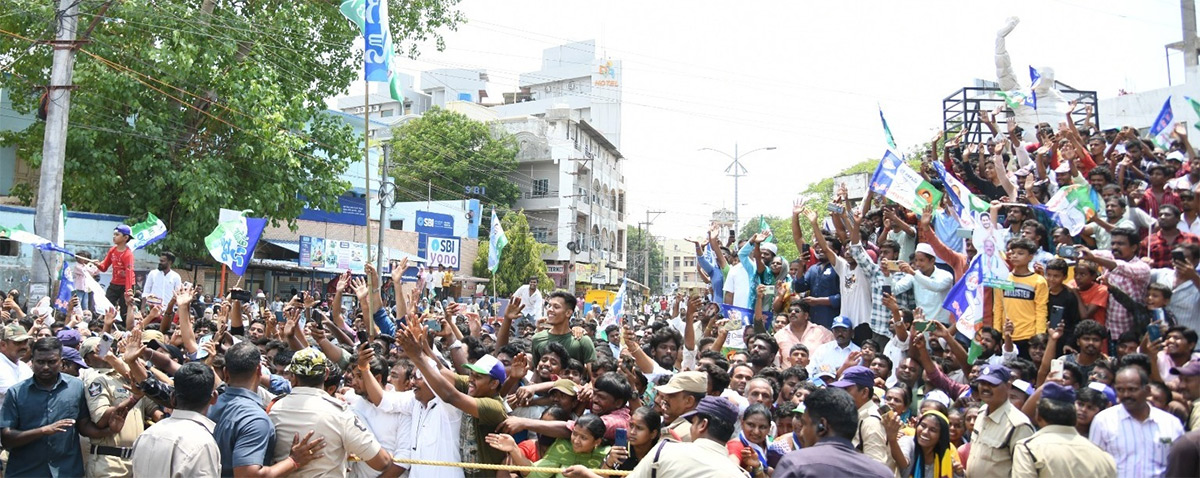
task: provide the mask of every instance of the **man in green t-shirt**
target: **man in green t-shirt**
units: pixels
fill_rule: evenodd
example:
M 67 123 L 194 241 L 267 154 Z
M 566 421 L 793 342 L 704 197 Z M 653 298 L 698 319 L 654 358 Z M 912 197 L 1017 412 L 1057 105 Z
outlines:
M 557 291 L 549 295 L 546 313 L 546 320 L 550 329 L 537 332 L 532 338 L 533 363 L 538 363 L 548 344 L 552 342 L 557 342 L 566 348 L 568 355 L 584 364 L 589 364 L 595 361 L 596 356 L 593 341 L 583 333 L 578 337 L 572 333 L 570 326 L 570 319 L 577 304 L 576 298 L 571 294 L 564 291 Z
M 410 327 L 397 330 L 397 342 L 419 370 L 434 393 L 444 401 L 474 418 L 474 444 L 484 444 L 486 435 L 496 432 L 497 427 L 507 418 L 507 406 L 499 395 L 500 387 L 507 377 L 504 365 L 492 355 L 485 355 L 474 363 L 464 365 L 470 372 L 469 376 L 458 375 L 449 370 L 437 370 L 435 358 L 428 356 L 430 352 L 424 345 L 425 335 L 418 321 L 410 321 Z M 489 446 L 484 445 L 477 448 L 479 463 L 502 464 L 507 454 Z M 467 469 L 466 477 L 495 477 L 495 471 Z

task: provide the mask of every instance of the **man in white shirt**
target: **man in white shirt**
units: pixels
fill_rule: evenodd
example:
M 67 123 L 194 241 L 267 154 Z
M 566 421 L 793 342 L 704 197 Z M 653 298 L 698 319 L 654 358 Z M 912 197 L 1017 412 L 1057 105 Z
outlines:
M 749 308 L 751 291 L 749 274 L 745 268 L 739 264 L 735 264 L 729 268 L 729 273 L 724 277 L 723 289 L 724 303 L 738 307 Z
M 391 453 L 394 458 L 410 458 L 412 449 L 411 418 L 415 397 L 413 391 L 385 391 L 382 385 L 387 379 L 389 372 L 386 362 L 374 357 L 374 351 L 370 346 L 360 349 L 352 376 L 352 390 L 344 395 L 344 399 L 384 449 Z M 378 472 L 373 470 L 363 462 L 358 461 L 353 468 L 353 476 L 378 476 Z M 399 464 L 401 468 L 409 468 L 409 464 Z
M 817 376 L 817 372 L 823 364 L 830 366 L 834 371 L 839 370 L 851 353 L 862 350 L 851 341 L 853 334 L 853 322 L 845 316 L 838 316 L 834 318 L 832 330 L 835 340 L 824 344 L 815 351 L 809 367 L 810 376 Z
M 157 269 L 149 272 L 146 277 L 144 291 L 144 295 L 153 295 L 157 297 L 161 300 L 161 304 L 165 306 L 173 296 L 176 290 L 183 284 L 180 275 L 171 269 L 175 259 L 175 254 L 165 251 L 159 254 L 159 264 Z
M 535 321 L 545 316 L 545 310 L 543 297 L 538 288 L 538 280 L 537 276 L 531 276 L 527 283 L 521 286 L 512 296 L 519 298 L 524 306 L 523 312 L 525 316 L 518 322 L 531 321 Z
M 413 393 L 416 400 L 412 402 L 411 417 L 411 444 L 410 457 L 415 460 L 457 462 L 461 461 L 461 450 L 459 442 L 464 412 L 448 404 L 434 393 L 419 370 L 414 372 L 415 376 Z M 423 465 L 413 465 L 409 470 L 409 478 L 464 478 L 464 469 Z
M 432 265 L 428 273 L 428 277 L 426 284 L 431 300 L 435 300 L 437 297 L 437 290 L 441 288 L 442 281 L 444 273 L 440 265 L 436 270 Z
M 15 321 L 0 329 L 0 402 L 2 402 L 7 390 L 21 381 L 32 377 L 32 371 L 30 365 L 23 361 L 30 355 L 30 336 L 24 328 Z
M 1183 426 L 1179 419 L 1168 413 L 1151 406 L 1148 401 L 1150 395 L 1149 378 L 1145 371 L 1133 365 L 1122 368 L 1117 374 L 1114 383 L 1121 406 L 1111 407 L 1097 414 L 1092 421 L 1089 438 L 1092 442 L 1111 455 L 1116 461 L 1118 476 L 1126 477 L 1139 476 L 1165 476 L 1168 455 L 1172 443 L 1183 434 Z
M 947 325 L 951 325 L 948 309 L 941 308 L 954 282 L 953 274 L 936 267 L 936 257 L 932 247 L 927 243 L 921 243 L 917 245 L 912 264 L 901 263 L 901 272 L 912 275 L 914 281 L 913 288 L 916 305 L 924 310 L 927 319 L 937 321 Z

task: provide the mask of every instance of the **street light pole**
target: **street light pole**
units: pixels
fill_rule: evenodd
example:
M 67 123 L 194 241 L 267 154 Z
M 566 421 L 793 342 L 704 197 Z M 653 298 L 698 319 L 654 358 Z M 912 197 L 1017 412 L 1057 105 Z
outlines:
M 734 204 L 734 230 L 736 235 L 739 228 L 739 179 L 748 173 L 747 169 L 741 164 L 740 160 L 741 156 L 747 156 L 755 152 L 763 150 L 776 150 L 775 146 L 757 148 L 746 153 L 746 155 L 740 155 L 738 145 L 735 141 L 734 155 L 730 155 L 722 151 L 711 148 L 701 148 L 700 151 L 713 151 L 724 155 L 732 159 L 732 163 L 725 169 L 725 173 L 734 178 L 734 191 L 735 195 Z

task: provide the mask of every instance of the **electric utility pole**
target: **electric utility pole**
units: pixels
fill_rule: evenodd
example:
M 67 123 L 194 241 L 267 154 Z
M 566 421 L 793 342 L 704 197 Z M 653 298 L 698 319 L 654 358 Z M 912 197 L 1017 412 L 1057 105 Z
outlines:
M 35 233 L 57 243 L 62 243 L 61 219 L 62 191 L 67 133 L 72 85 L 74 54 L 76 43 L 80 2 L 76 0 L 60 0 L 56 16 L 56 35 L 54 40 L 49 42 L 53 49 L 53 54 L 50 81 L 46 94 L 47 107 L 35 220 Z M 58 253 L 34 250 L 32 284 L 47 284 L 47 295 L 58 263 Z

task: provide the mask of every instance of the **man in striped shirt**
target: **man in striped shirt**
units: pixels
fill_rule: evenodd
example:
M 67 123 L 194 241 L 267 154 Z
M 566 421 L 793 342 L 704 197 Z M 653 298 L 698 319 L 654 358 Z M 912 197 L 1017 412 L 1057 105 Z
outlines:
M 1092 442 L 1111 455 L 1116 461 L 1118 477 L 1165 477 L 1168 454 L 1172 443 L 1183 434 L 1183 426 L 1179 419 L 1168 413 L 1151 406 L 1148 401 L 1150 394 L 1148 374 L 1141 368 L 1131 365 L 1123 368 L 1116 374 L 1115 387 L 1121 406 L 1111 407 L 1097 414 L 1092 423 L 1089 437 Z
M 1093 251 L 1085 247 L 1079 248 L 1084 258 L 1097 264 L 1107 270 L 1108 285 L 1110 289 L 1116 288 L 1126 292 L 1132 297 L 1144 297 L 1149 284 L 1151 268 L 1148 264 L 1136 257 L 1138 241 L 1136 232 L 1127 228 L 1116 228 L 1111 231 L 1111 251 Z M 1131 313 L 1114 298 L 1110 297 L 1106 326 L 1109 330 L 1114 344 L 1119 336 L 1133 327 Z

